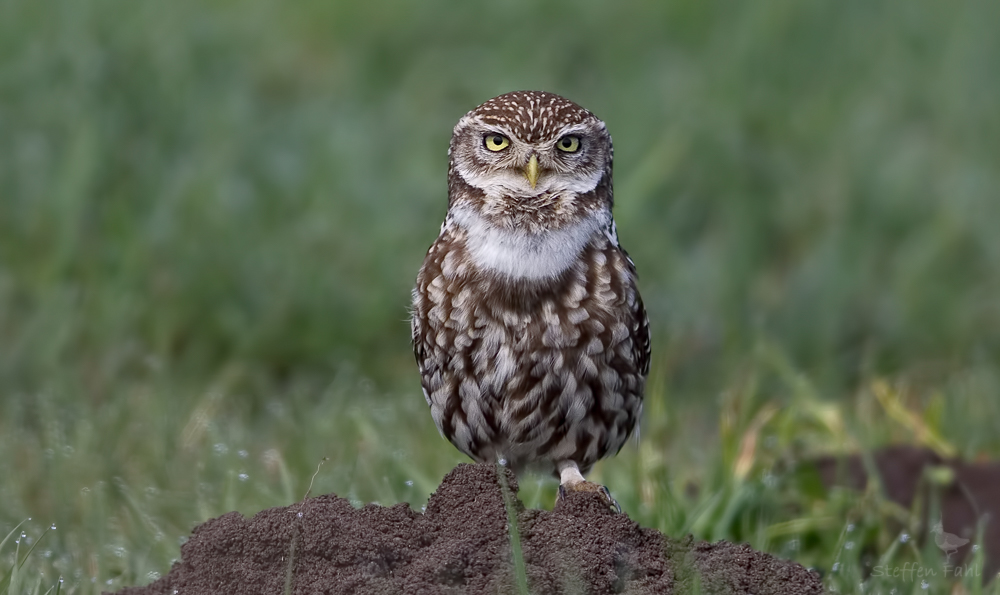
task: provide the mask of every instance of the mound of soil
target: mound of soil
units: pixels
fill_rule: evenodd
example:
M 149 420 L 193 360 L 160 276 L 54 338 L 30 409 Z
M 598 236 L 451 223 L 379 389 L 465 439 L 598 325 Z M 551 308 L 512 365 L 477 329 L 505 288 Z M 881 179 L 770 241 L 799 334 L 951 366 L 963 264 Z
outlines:
M 512 543 L 520 543 L 523 577 L 531 593 L 617 593 L 822 594 L 820 578 L 801 566 L 730 542 L 694 543 L 692 539 L 673 540 L 656 531 L 640 527 L 624 514 L 612 514 L 595 493 L 572 493 L 551 511 L 525 509 L 516 497 L 517 483 L 511 471 L 504 470 L 510 496 L 506 507 L 501 477 L 494 466 L 462 464 L 447 475 L 421 515 L 404 504 L 387 507 L 369 505 L 357 510 L 335 494 L 311 498 L 291 506 L 268 509 L 249 519 L 233 512 L 200 525 L 181 549 L 182 558 L 165 576 L 146 587 L 122 589 L 121 595 L 280 594 L 289 588 L 295 594 L 374 593 L 436 594 L 441 593 L 518 593 L 518 575 Z M 516 519 L 517 542 L 512 541 L 508 518 Z
M 877 472 L 886 497 L 908 509 L 912 509 L 918 496 L 924 508 L 916 512 L 925 518 L 924 527 L 930 527 L 940 519 L 944 531 L 969 541 L 951 556 L 953 563 L 969 559 L 979 520 L 985 521 L 982 545 L 984 549 L 986 577 L 1000 572 L 1000 462 L 971 463 L 956 459 L 944 459 L 929 449 L 898 445 L 876 450 L 870 454 L 872 464 Z M 841 486 L 862 490 L 866 488 L 869 478 L 864 459 L 858 454 L 844 457 L 825 457 L 814 462 L 823 483 L 826 487 Z M 927 507 L 931 490 L 937 490 L 941 518 L 930 519 Z M 946 473 L 937 473 L 938 479 L 931 481 L 928 471 L 947 469 Z M 926 539 L 926 530 L 921 538 Z

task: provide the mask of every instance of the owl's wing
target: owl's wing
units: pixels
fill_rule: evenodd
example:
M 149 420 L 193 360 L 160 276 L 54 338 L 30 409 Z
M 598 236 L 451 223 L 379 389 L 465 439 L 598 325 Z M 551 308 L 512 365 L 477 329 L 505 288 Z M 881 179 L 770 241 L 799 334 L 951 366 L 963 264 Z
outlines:
M 411 310 L 410 324 L 411 328 L 411 344 L 418 367 L 423 368 L 424 350 L 420 337 L 421 337 L 420 315 L 416 310 L 416 303 L 417 301 L 416 290 L 414 290 L 412 299 L 415 307 Z
M 649 320 L 637 287 L 632 286 L 635 292 L 635 302 L 631 314 L 631 330 L 633 349 L 633 359 L 640 374 L 644 379 L 648 375 L 650 367 L 651 352 Z M 624 256 L 631 276 L 631 280 L 634 285 L 638 278 L 634 262 L 623 247 L 617 241 L 617 234 L 613 220 L 611 226 L 608 231 L 609 237 Z
M 644 377 L 648 376 L 650 365 L 651 353 L 649 320 L 641 299 L 637 295 L 636 306 L 633 312 L 632 330 L 633 340 L 633 354 L 640 374 Z
M 426 326 L 425 313 L 420 308 L 420 302 L 417 293 L 418 289 L 414 289 L 413 296 L 413 307 L 411 313 L 411 342 L 415 358 L 421 378 L 422 391 L 429 407 L 432 404 L 427 387 L 427 380 L 429 371 L 428 366 L 433 364 L 432 358 L 428 358 L 424 339 L 426 335 Z

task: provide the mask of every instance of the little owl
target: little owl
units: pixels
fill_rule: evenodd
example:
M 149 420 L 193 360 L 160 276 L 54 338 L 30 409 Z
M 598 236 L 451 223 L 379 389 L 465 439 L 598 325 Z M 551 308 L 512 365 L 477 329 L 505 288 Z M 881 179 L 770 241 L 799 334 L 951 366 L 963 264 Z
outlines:
M 454 128 L 449 150 L 447 216 L 420 269 L 413 294 L 412 339 L 426 400 L 439 431 L 460 450 L 479 462 L 505 462 L 517 472 L 528 469 L 558 474 L 561 490 L 600 491 L 610 501 L 607 491 L 582 477 L 599 459 L 617 453 L 638 424 L 650 358 L 648 320 L 637 288 L 634 264 L 620 245 L 612 215 L 612 141 L 604 123 L 587 110 L 559 96 L 547 92 L 519 91 L 493 98 L 465 115 Z

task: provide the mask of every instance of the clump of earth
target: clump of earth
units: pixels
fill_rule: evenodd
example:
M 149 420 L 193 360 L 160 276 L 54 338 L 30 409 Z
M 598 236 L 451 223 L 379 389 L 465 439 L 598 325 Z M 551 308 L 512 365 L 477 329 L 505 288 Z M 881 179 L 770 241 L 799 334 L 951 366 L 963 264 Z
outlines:
M 389 507 L 369 505 L 356 510 L 348 501 L 331 494 L 263 511 L 248 519 L 234 511 L 198 526 L 181 549 L 181 558 L 165 576 L 145 587 L 122 589 L 121 595 L 281 594 L 386 593 L 424 594 L 493 593 L 529 593 L 615 593 L 822 594 L 820 577 L 800 565 L 730 542 L 706 543 L 668 537 L 655 530 L 641 527 L 624 514 L 614 514 L 596 493 L 575 492 L 560 500 L 552 511 L 526 509 L 517 498 L 517 482 L 511 471 L 480 464 L 461 464 L 448 474 L 420 514 L 404 503 Z
M 919 510 L 914 511 L 923 518 L 924 533 L 918 537 L 922 540 L 931 538 L 956 565 L 972 558 L 974 544 L 984 547 L 984 576 L 995 576 L 1000 570 L 1000 462 L 992 461 L 967 462 L 956 458 L 945 458 L 926 448 L 902 445 L 894 445 L 874 451 L 865 456 L 857 455 L 842 457 L 827 456 L 813 462 L 825 487 L 840 486 L 864 491 L 870 481 L 877 480 L 884 496 L 911 511 L 917 503 Z M 941 533 L 949 535 L 956 540 L 953 548 L 940 545 Z M 936 511 L 939 516 L 931 519 L 930 501 L 935 490 L 938 506 Z M 941 522 L 938 536 L 928 536 L 926 530 Z M 977 532 L 982 521 L 981 543 L 976 544 Z M 869 468 L 877 472 L 877 478 L 870 477 Z

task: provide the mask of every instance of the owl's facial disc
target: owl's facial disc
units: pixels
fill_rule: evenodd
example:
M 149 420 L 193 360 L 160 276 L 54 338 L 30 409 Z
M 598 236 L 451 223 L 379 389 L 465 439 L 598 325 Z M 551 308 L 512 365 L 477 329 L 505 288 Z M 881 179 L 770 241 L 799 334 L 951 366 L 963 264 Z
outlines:
M 603 177 L 610 154 L 610 145 L 603 136 L 580 124 L 557 128 L 540 138 L 526 138 L 524 132 L 506 125 L 488 122 L 474 116 L 466 116 L 456 128 L 452 151 L 455 172 L 468 184 L 483 191 L 490 198 L 508 197 L 522 199 L 560 196 L 567 200 L 573 200 L 575 196 L 592 192 Z

